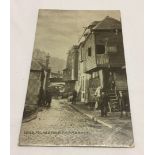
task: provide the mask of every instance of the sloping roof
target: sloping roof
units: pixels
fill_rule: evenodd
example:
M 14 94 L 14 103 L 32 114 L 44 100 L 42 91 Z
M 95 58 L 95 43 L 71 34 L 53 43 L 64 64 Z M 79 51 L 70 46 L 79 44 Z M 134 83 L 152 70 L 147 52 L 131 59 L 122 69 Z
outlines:
M 91 23 L 88 27 L 88 28 L 92 28 L 97 25 L 100 21 L 95 21 Z
M 98 23 L 93 29 L 94 30 L 99 30 L 108 29 L 106 30 L 113 29 L 121 29 L 121 22 L 115 19 L 108 16 L 107 17 Z
M 31 70 L 35 70 L 39 71 L 42 70 L 42 66 L 35 60 L 32 60 L 31 66 Z

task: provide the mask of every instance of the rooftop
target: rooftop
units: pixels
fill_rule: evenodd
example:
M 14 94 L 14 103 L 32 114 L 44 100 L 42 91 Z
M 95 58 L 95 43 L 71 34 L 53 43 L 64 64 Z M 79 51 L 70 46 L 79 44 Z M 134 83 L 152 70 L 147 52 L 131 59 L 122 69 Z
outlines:
M 98 23 L 94 28 L 93 26 L 93 30 L 101 30 L 105 29 L 109 30 L 110 29 L 121 29 L 121 22 L 120 21 L 115 19 L 108 16 L 106 18 L 99 22 Z

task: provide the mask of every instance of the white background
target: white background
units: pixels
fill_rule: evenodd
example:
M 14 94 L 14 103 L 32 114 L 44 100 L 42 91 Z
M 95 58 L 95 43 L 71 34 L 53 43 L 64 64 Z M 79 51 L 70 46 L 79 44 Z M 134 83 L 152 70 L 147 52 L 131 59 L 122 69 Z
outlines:
M 117 155 L 143 155 L 143 93 L 144 88 L 143 69 L 144 62 L 143 61 L 143 1 L 141 0 L 71 0 L 59 0 L 55 1 L 49 0 L 12 0 L 11 9 L 11 155 L 44 155 L 63 154 L 68 155 L 72 154 L 76 155 L 83 154 L 87 154 L 91 155 L 96 154 Z M 123 32 L 125 52 L 129 90 L 131 106 L 132 118 L 134 135 L 135 143 L 135 148 L 92 148 L 88 147 L 84 148 L 74 147 L 18 147 L 18 140 L 26 93 L 28 79 L 35 34 L 36 25 L 37 19 L 38 9 L 55 9 L 88 10 L 121 10 Z M 0 92 L 4 99 L 0 101 L 3 106 L 9 102 L 9 98 L 6 90 L 9 83 L 4 81 L 10 74 L 5 74 L 7 69 L 10 64 L 6 65 L 6 60 L 9 56 L 4 53 L 9 50 L 8 44 L 2 44 L 6 37 L 4 37 L 0 43 L 4 46 L 1 51 L 3 60 L 0 66 L 2 67 L 1 75 L 0 76 L 4 79 L 0 80 L 3 84 L 5 89 Z M 9 118 L 9 114 L 5 112 L 9 109 L 2 106 L 0 107 L 3 112 L 1 118 L 4 123 Z M 4 140 L 0 146 L 4 146 L 7 140 L 9 131 L 6 127 L 0 134 L 4 136 Z M 4 34 L 4 36 L 8 36 L 8 30 L 4 31 L 1 29 Z M 3 147 L 3 150 L 7 151 L 7 148 Z M 153 127 L 154 126 L 150 126 L 150 132 Z M 3 22 L 2 26 L 7 27 Z M 0 23 L 6 18 L 4 17 L 0 22 Z M 150 28 L 154 29 L 155 27 L 151 27 L 151 24 Z M 4 5 L 1 5 L 3 9 Z M 4 125 L 1 123 L 2 127 Z M 149 78 L 153 77 L 153 75 Z

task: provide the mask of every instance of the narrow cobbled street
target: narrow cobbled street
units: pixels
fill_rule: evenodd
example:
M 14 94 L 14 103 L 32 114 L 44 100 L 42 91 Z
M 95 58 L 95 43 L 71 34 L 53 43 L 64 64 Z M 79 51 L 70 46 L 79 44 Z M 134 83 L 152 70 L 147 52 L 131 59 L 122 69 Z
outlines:
M 132 140 L 132 135 L 130 139 L 130 134 L 127 132 L 121 131 L 121 128 L 111 129 L 105 126 L 90 119 L 86 116 L 83 115 L 79 112 L 72 108 L 66 100 L 61 100 L 53 99 L 51 105 L 52 106 L 48 109 L 44 109 L 38 113 L 37 118 L 28 122 L 24 123 L 22 123 L 20 141 L 20 145 L 31 145 L 31 144 L 39 146 L 49 146 L 53 145 L 53 146 L 57 145 L 68 146 L 85 146 L 89 145 L 96 146 L 108 146 L 110 143 L 110 146 L 120 146 L 120 143 L 124 145 L 125 146 L 133 143 Z

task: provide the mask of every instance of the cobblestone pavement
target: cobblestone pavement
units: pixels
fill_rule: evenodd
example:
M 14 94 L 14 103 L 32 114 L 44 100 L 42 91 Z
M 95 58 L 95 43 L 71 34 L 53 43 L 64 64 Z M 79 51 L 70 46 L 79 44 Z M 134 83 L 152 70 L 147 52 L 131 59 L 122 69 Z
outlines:
M 68 103 L 64 100 L 53 100 L 50 109 L 44 109 L 43 111 L 39 112 L 37 118 L 29 122 L 23 123 L 22 123 L 20 136 L 19 141 L 19 145 L 24 145 L 47 146 L 99 146 L 124 147 L 128 147 L 133 145 L 133 140 L 132 136 L 128 130 L 127 131 L 128 126 L 127 125 L 126 130 L 122 130 L 121 128 L 113 128 L 111 129 L 101 124 L 97 123 L 85 116 L 80 113 L 68 105 Z
M 77 102 L 79 103 L 77 103 L 73 105 L 71 103 L 71 106 L 80 112 L 84 114 L 89 115 L 92 117 L 92 116 L 101 121 L 107 124 L 113 128 L 121 128 L 121 130 L 128 130 L 130 131 L 126 132 L 132 136 L 132 126 L 131 117 L 130 113 L 128 113 L 128 117 L 124 116 L 121 119 L 120 117 L 121 113 L 119 112 L 113 112 L 106 114 L 109 116 L 107 117 L 101 117 L 101 110 L 95 110 L 91 108 L 87 105 L 83 103 Z

